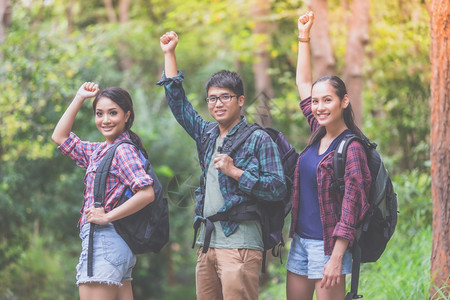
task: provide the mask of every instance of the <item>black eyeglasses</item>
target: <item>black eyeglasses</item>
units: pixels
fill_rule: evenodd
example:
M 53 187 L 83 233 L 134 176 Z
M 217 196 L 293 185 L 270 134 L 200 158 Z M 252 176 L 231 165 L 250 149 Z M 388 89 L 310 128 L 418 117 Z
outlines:
M 236 95 L 224 94 L 223 94 L 219 96 L 212 96 L 205 98 L 205 101 L 210 104 L 214 104 L 219 100 L 223 103 L 227 103 L 231 101 L 233 97 L 237 97 Z

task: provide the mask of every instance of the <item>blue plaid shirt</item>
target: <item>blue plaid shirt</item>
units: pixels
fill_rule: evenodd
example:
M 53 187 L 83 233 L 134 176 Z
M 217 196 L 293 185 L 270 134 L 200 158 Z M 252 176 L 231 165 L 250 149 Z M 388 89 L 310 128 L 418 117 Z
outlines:
M 239 149 L 233 159 L 235 166 L 245 171 L 237 181 L 219 171 L 219 185 L 225 204 L 218 212 L 226 211 L 238 204 L 254 199 L 269 201 L 281 201 L 285 195 L 286 191 L 283 169 L 277 147 L 268 134 L 261 130 L 256 130 Z M 182 84 L 184 77 L 180 70 L 176 77 L 166 78 L 164 74 L 162 78 L 157 84 L 165 87 L 166 100 L 176 119 L 185 130 L 196 142 L 199 150 L 202 137 L 208 127 L 212 122 L 205 121 L 197 112 L 186 97 Z M 215 142 L 220 133 L 217 125 L 209 131 L 209 139 L 204 158 L 199 158 L 200 162 L 203 161 L 205 170 L 209 166 Z M 205 196 L 204 187 L 200 186 L 196 191 L 197 203 L 195 211 L 196 216 L 203 216 L 203 211 Z M 221 221 L 221 225 L 225 235 L 229 236 L 235 231 L 239 224 L 233 222 Z M 241 121 L 230 130 L 224 140 L 224 145 L 227 139 L 235 134 L 240 126 L 247 122 L 243 115 Z

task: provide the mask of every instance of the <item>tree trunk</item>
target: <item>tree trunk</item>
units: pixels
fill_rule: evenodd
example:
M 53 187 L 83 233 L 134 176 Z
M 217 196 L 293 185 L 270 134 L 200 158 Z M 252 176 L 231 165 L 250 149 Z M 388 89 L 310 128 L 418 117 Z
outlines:
M 119 5 L 119 21 L 121 24 L 125 23 L 129 21 L 129 10 L 131 2 L 131 0 L 120 0 Z
M 359 128 L 362 126 L 362 103 L 363 81 L 363 67 L 364 49 L 369 40 L 368 34 L 369 20 L 369 0 L 354 0 L 352 6 L 352 16 L 350 22 L 350 26 L 347 40 L 345 60 L 344 79 L 353 109 L 355 116 L 355 122 Z
M 126 43 L 121 43 L 117 46 L 119 47 L 120 63 L 122 70 L 128 70 L 132 67 L 133 63 L 129 53 L 128 48 Z M 128 22 L 129 20 L 129 12 L 131 1 L 132 0 L 120 0 L 119 3 L 119 22 L 120 24 L 124 24 Z
M 117 21 L 117 17 L 114 8 L 112 0 L 104 0 L 104 3 L 108 18 L 109 22 L 112 23 L 116 23 Z
M 264 127 L 272 127 L 272 118 L 270 105 L 270 101 L 274 96 L 273 88 L 270 76 L 267 71 L 270 67 L 270 56 L 269 51 L 270 39 L 269 35 L 271 26 L 269 19 L 271 12 L 271 0 L 254 0 L 249 2 L 251 13 L 255 22 L 255 25 L 252 31 L 254 37 L 261 41 L 254 52 L 255 60 L 253 64 L 253 68 L 257 109 L 257 123 Z M 268 270 L 260 276 L 260 284 L 262 285 L 270 279 L 270 276 Z M 269 263 L 269 256 L 268 254 L 266 262 Z
M 274 97 L 274 93 L 270 77 L 267 71 L 270 67 L 269 44 L 269 33 L 271 24 L 269 23 L 270 9 L 270 5 L 271 1 L 267 0 L 255 0 L 250 2 L 251 11 L 252 11 L 251 15 L 254 16 L 255 24 L 253 31 L 253 36 L 260 40 L 257 50 L 254 53 L 255 57 L 255 61 L 253 64 L 253 68 L 255 84 L 255 93 L 257 100 L 257 110 L 258 118 L 257 122 L 264 127 L 272 127 L 272 118 L 270 110 L 270 105 L 269 101 Z
M 11 18 L 11 1 L 9 0 L 3 0 L 1 1 L 0 2 L 0 45 L 5 41 L 7 28 L 10 26 Z
M 329 29 L 327 0 L 308 0 L 307 5 L 313 10 L 315 15 L 314 20 L 314 25 L 311 29 L 311 55 L 313 71 L 313 76 L 314 80 L 326 75 L 331 75 L 335 74 L 335 67 L 336 63 L 332 47 Z
M 430 51 L 431 73 L 431 117 L 430 150 L 433 208 L 433 240 L 431 260 L 431 279 L 433 283 L 430 290 L 430 299 L 434 299 L 433 297 L 438 290 L 449 298 L 450 294 L 450 282 L 449 278 L 450 260 L 450 171 L 450 82 L 450 44 L 449 40 L 450 32 L 450 0 L 430 0 L 430 30 L 431 40 Z
M 344 11 L 348 11 L 350 7 L 349 5 L 349 1 L 351 0 L 340 0 L 341 7 L 342 7 Z
M 66 8 L 67 26 L 67 33 L 70 35 L 73 31 L 74 24 L 73 19 L 73 8 L 75 4 L 75 0 L 70 0 Z
M 118 4 L 118 18 L 117 16 L 113 1 L 114 0 L 103 0 L 108 17 L 109 22 L 112 23 L 126 24 L 129 20 L 129 13 L 131 2 L 131 0 L 120 0 Z M 118 47 L 119 59 L 120 66 L 122 71 L 128 70 L 132 67 L 133 63 L 128 51 L 128 46 L 124 43 L 119 41 Z

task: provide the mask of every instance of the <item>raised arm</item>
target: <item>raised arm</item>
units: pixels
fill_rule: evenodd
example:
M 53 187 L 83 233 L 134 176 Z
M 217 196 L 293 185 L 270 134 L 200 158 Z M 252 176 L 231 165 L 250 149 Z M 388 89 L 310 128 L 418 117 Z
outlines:
M 178 72 L 175 53 L 175 49 L 178 43 L 178 37 L 175 32 L 171 31 L 161 36 L 160 41 L 160 45 L 162 50 L 164 54 L 165 64 L 165 74 L 166 78 L 170 78 L 176 76 Z
M 199 141 L 203 134 L 204 129 L 208 124 L 197 112 L 187 98 L 182 83 L 184 79 L 184 75 L 178 71 L 175 53 L 175 49 L 178 43 L 178 37 L 176 33 L 172 31 L 170 31 L 160 37 L 160 45 L 164 55 L 165 64 L 164 69 L 164 77 L 156 84 L 160 86 L 164 86 L 166 99 L 169 106 L 174 116 L 178 122 L 194 140 Z
M 306 14 L 299 17 L 298 22 L 298 28 L 299 34 L 298 38 L 299 42 L 298 49 L 298 56 L 296 76 L 296 82 L 301 99 L 305 99 L 311 96 L 312 78 L 311 64 L 310 55 L 310 30 L 312 26 L 314 18 L 314 13 L 311 11 Z
M 99 88 L 97 84 L 90 82 L 85 82 L 79 89 L 75 97 L 58 122 L 56 126 L 52 135 L 52 139 L 56 144 L 61 145 L 69 136 L 72 129 L 75 118 L 85 100 L 96 96 L 99 91 Z

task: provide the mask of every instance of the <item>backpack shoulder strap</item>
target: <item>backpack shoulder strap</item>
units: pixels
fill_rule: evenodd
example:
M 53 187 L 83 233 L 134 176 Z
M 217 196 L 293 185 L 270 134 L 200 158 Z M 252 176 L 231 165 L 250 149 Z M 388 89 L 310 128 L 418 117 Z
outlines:
M 333 167 L 335 179 L 333 183 L 335 189 L 336 187 L 340 198 L 342 199 L 345 189 L 344 179 L 345 167 L 347 152 L 348 147 L 353 140 L 357 140 L 364 145 L 363 141 L 357 136 L 353 134 L 349 134 L 344 137 L 339 143 L 335 151 L 333 158 Z M 361 253 L 360 248 L 355 241 L 352 250 L 352 266 L 351 287 L 351 291 L 346 294 L 345 300 L 357 299 L 363 297 L 358 295 L 358 288 L 360 268 L 360 259 Z
M 345 189 L 344 180 L 345 167 L 348 147 L 353 140 L 356 140 L 363 144 L 361 138 L 360 138 L 354 134 L 348 134 L 340 141 L 335 150 L 333 158 L 333 168 L 335 180 L 332 185 L 332 188 L 338 191 L 339 195 L 342 197 Z
M 205 172 L 206 174 L 205 157 L 207 148 L 209 139 L 210 139 L 211 132 L 218 124 L 214 122 L 210 122 L 206 127 L 200 140 L 197 144 L 198 156 L 200 166 L 202 171 L 200 177 L 200 186 L 205 189 Z
M 344 177 L 348 145 L 354 140 L 358 141 L 364 148 L 367 154 L 372 149 L 374 149 L 378 146 L 374 143 L 371 143 L 366 137 L 362 138 L 353 134 L 348 134 L 339 143 L 335 151 L 333 158 L 333 165 L 335 180 L 332 185 L 338 190 L 340 198 L 342 198 L 345 188 L 343 177 Z M 358 295 L 358 288 L 360 271 L 361 257 L 361 249 L 358 243 L 355 241 L 352 248 L 352 263 L 351 290 L 346 295 L 345 300 L 357 299 L 362 298 L 362 295 Z
M 214 128 L 218 126 L 218 124 L 214 122 L 212 122 L 208 124 L 204 130 L 202 137 L 200 139 L 199 143 L 197 143 L 199 161 L 202 169 L 202 171 L 205 167 L 204 165 L 206 152 L 208 143 L 211 133 L 211 132 Z
M 239 149 L 251 135 L 254 131 L 259 129 L 263 129 L 260 125 L 256 124 L 249 124 L 248 123 L 241 125 L 241 126 L 235 134 L 228 140 L 226 144 L 219 148 L 219 152 L 227 154 L 231 157 L 233 157 Z
M 123 143 L 129 143 L 135 145 L 129 141 L 121 141 L 112 147 L 101 161 L 96 171 L 96 174 L 94 180 L 94 205 L 96 208 L 101 207 L 105 199 L 106 193 L 106 183 L 111 164 L 117 147 Z M 95 224 L 91 224 L 89 231 L 89 236 L 87 264 L 87 274 L 89 277 L 93 277 L 93 236 L 95 228 Z
M 106 191 L 106 183 L 112 161 L 116 150 L 118 146 L 124 143 L 128 143 L 134 145 L 131 141 L 121 141 L 112 147 L 101 161 L 96 171 L 96 174 L 94 180 L 94 203 L 95 207 L 100 207 L 103 203 L 105 199 Z

